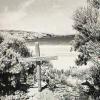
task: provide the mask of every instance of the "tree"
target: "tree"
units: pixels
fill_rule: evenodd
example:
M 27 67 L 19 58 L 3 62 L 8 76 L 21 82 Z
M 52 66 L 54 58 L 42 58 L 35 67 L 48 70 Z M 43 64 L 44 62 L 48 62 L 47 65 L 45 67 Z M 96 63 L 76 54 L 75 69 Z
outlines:
M 0 95 L 10 94 L 15 92 L 16 90 L 25 91 L 23 92 L 27 91 L 27 87 L 28 89 L 31 84 L 29 84 L 28 80 L 29 80 L 28 78 L 31 74 L 32 76 L 36 73 L 33 73 L 35 68 L 35 64 L 33 63 L 20 63 L 18 58 L 21 57 L 23 58 L 32 56 L 26 46 L 23 39 L 17 38 L 18 37 L 13 37 L 12 35 L 4 33 L 4 32 L 2 33 L 1 31 L 0 36 Z
M 95 55 L 97 51 L 95 52 L 93 51 L 98 50 L 98 48 L 97 43 L 99 46 L 100 38 L 100 28 L 99 13 L 99 5 L 98 7 L 93 4 L 95 3 L 93 3 L 95 0 L 88 0 L 89 2 L 87 6 L 88 7 L 82 7 L 76 10 L 75 14 L 74 15 L 74 26 L 73 24 L 74 29 L 78 31 L 78 35 L 76 35 L 74 43 L 75 50 L 79 50 L 77 51 L 81 52 L 79 56 L 78 57 L 79 59 L 75 62 L 80 65 L 84 64 L 87 64 L 87 61 L 93 57 L 93 55 Z M 95 43 L 96 45 L 96 46 L 94 45 Z M 92 52 L 91 50 L 92 47 Z M 97 45 L 97 49 L 96 47 Z M 96 0 L 97 1 L 99 0 Z
M 78 33 L 75 38 L 74 42 L 74 46 L 75 50 L 79 51 L 81 53 L 78 55 L 78 59 L 76 60 L 76 64 L 79 65 L 85 64 L 86 66 L 87 62 L 87 61 L 91 61 L 93 64 L 92 68 L 91 69 L 91 75 L 90 77 L 92 78 L 94 87 L 98 87 L 98 89 L 95 89 L 94 93 L 93 94 L 93 98 L 96 99 L 97 99 L 98 96 L 100 96 L 100 84 L 99 86 L 100 82 L 100 19 L 99 21 L 100 15 L 99 16 L 100 10 L 99 12 L 100 8 L 100 0 L 87 0 L 87 6 L 79 8 L 80 9 L 77 9 L 74 15 L 74 24 L 73 26 L 75 30 L 77 30 Z

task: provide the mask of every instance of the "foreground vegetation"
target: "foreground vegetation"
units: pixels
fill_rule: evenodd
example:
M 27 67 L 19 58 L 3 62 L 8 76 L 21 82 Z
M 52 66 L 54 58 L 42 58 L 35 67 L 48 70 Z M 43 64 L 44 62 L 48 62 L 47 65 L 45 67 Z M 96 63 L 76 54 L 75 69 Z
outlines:
M 32 83 L 35 83 L 36 83 L 37 79 L 35 78 L 34 82 L 33 82 L 33 78 L 34 76 L 36 77 L 36 67 L 35 62 L 31 63 L 23 62 L 25 63 L 20 62 L 19 59 L 20 57 L 23 58 L 31 57 L 32 56 L 27 48 L 23 39 L 17 38 L 7 34 L 0 34 L 0 89 L 0 96 L 1 100 L 11 100 L 15 99 L 15 100 L 19 99 L 23 100 L 27 100 L 31 98 L 27 95 L 29 87 L 30 89 L 34 84 Z M 45 96 L 48 92 L 48 96 L 51 93 L 56 99 L 56 96 L 58 100 L 72 100 L 72 98 L 76 99 L 77 100 L 83 100 L 81 99 L 80 99 L 80 95 L 79 91 L 80 85 L 79 87 L 81 76 L 85 74 L 83 73 L 85 72 L 77 74 L 72 71 L 76 69 L 75 68 L 71 68 L 71 69 L 67 71 L 54 69 L 50 63 L 46 61 L 45 61 L 41 63 L 43 67 L 42 68 L 42 79 L 45 83 L 46 81 L 47 86 L 42 92 Z M 41 98 L 44 100 L 44 97 Z M 78 78 L 80 75 L 80 79 Z
M 21 63 L 19 60 L 20 57 L 24 58 L 26 57 L 30 57 L 31 55 L 28 50 L 24 43 L 23 39 L 19 39 L 16 37 L 12 37 L 11 35 L 7 34 L 1 34 L 0 32 L 0 93 L 1 97 L 3 95 L 7 95 L 14 94 L 17 90 L 21 91 L 26 92 L 29 87 L 31 84 L 28 82 L 29 76 L 35 74 L 33 73 L 35 68 L 34 63 Z
M 86 94 L 92 97 L 92 99 L 96 100 L 100 100 L 100 19 L 99 21 L 100 17 L 100 0 L 87 0 L 87 5 L 84 7 L 80 7 L 82 8 L 77 9 L 74 15 L 74 24 L 73 26 L 76 31 L 77 29 L 78 35 L 76 35 L 74 43 L 75 50 L 79 51 L 80 53 L 77 60 L 76 61 L 77 65 L 81 65 L 85 64 L 86 65 L 88 61 L 90 61 L 94 64 L 93 65 L 91 69 L 90 82 L 87 82 L 90 80 L 88 80 L 84 83 L 82 84 L 87 86 L 89 87 L 89 91 L 85 92 L 88 93 Z
M 19 39 L 6 34 L 6 37 L 4 34 L 0 34 L 0 73 L 1 77 L 0 78 L 0 95 L 1 100 L 14 100 L 12 99 L 18 100 L 16 99 L 27 100 L 31 98 L 31 97 L 27 95 L 28 91 L 34 84 L 37 80 L 36 75 L 36 67 L 35 62 L 31 63 L 23 62 L 23 63 L 19 61 L 20 56 L 22 58 L 32 57 L 30 56 L 32 56 L 29 51 L 25 44 L 24 40 L 19 38 Z M 87 73 L 84 72 L 86 71 L 82 71 L 80 72 L 78 70 L 78 66 L 77 68 L 71 67 L 70 70 L 64 71 L 65 70 L 61 70 L 53 69 L 53 67 L 49 62 L 45 61 L 43 62 L 41 62 L 42 68 L 42 81 L 44 81 L 45 82 L 47 86 L 42 90 L 42 92 L 44 95 L 45 96 L 40 98 L 43 100 L 46 98 L 46 94 L 50 95 L 51 94 L 55 99 L 57 96 L 57 100 L 79 100 L 87 100 L 85 99 L 89 97 L 82 91 L 84 90 L 82 86 L 81 87 L 81 82 L 85 79 L 85 75 L 87 78 Z M 33 82 L 33 78 L 35 75 L 35 82 Z M 80 73 L 74 73 L 77 72 L 78 72 Z

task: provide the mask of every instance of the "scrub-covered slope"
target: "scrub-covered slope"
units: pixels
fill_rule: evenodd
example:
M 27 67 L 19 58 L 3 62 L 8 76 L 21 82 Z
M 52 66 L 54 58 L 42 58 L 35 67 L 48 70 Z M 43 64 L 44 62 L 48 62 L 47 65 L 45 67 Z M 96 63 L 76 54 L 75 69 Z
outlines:
M 26 40 L 31 40 L 39 38 L 44 38 L 55 37 L 55 34 L 54 36 L 51 32 L 51 34 L 38 32 L 25 31 L 15 30 L 0 30 L 0 33 L 7 34 L 11 34 L 13 36 L 24 38 Z

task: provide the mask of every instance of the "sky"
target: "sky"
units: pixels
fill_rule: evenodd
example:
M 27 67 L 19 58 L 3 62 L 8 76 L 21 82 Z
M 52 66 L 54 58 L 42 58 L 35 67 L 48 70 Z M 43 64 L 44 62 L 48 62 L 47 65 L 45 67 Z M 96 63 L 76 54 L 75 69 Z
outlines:
M 86 2 L 86 0 L 0 0 L 0 29 L 20 30 L 31 31 L 37 32 L 52 33 L 60 35 L 75 34 L 75 29 L 74 31 L 72 27 L 73 23 L 73 12 L 79 7 L 83 6 Z

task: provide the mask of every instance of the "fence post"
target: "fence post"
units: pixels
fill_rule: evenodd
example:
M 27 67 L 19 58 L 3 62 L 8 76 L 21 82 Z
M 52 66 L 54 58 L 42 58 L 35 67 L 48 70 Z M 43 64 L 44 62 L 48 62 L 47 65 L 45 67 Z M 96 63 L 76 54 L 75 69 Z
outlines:
M 38 87 L 38 91 L 41 92 L 41 66 L 40 61 L 38 61 L 36 62 L 37 70 L 37 75 Z M 40 52 L 39 43 L 37 42 L 35 42 L 35 48 L 36 56 L 39 57 L 40 57 Z

